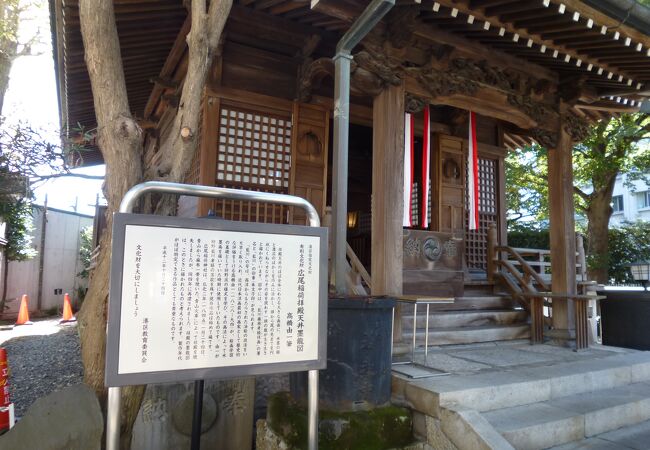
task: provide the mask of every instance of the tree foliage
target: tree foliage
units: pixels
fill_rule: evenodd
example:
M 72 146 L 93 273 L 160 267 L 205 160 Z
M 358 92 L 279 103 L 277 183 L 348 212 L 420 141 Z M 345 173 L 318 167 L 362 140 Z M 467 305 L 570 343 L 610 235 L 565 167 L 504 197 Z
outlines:
M 20 198 L 6 199 L 0 201 L 0 216 L 5 222 L 7 227 L 6 234 L 7 244 L 5 247 L 5 254 L 8 260 L 13 261 L 23 261 L 31 258 L 35 256 L 37 252 L 33 249 L 31 233 L 33 230 L 32 203 L 30 198 Z
M 32 55 L 33 46 L 38 42 L 40 37 L 38 32 L 24 41 L 21 42 L 19 34 L 19 28 L 21 21 L 25 20 L 25 15 L 29 8 L 33 5 L 28 2 L 17 0 L 0 0 L 0 114 L 2 111 L 5 95 L 9 82 L 9 77 L 12 65 L 17 57 Z
M 609 281 L 612 283 L 623 284 L 635 283 L 629 270 L 629 264 L 640 260 L 645 261 L 650 261 L 650 222 L 637 221 L 633 223 L 628 222 L 617 228 L 609 230 L 609 249 L 608 268 Z
M 76 275 L 84 279 L 88 279 L 90 272 L 91 260 L 93 249 L 92 245 L 93 237 L 93 226 L 89 226 L 84 228 L 80 231 L 80 237 L 79 258 L 82 270 Z
M 506 200 L 508 207 L 508 226 L 512 227 L 519 223 L 528 221 L 541 222 L 548 220 L 548 186 L 546 181 L 547 177 L 547 150 L 540 146 L 534 145 L 517 152 L 510 152 L 506 159 Z
M 650 180 L 650 149 L 646 146 L 640 146 L 638 142 L 650 137 L 650 117 L 646 114 L 624 114 L 606 121 L 601 121 L 592 127 L 587 139 L 575 146 L 573 154 L 574 180 L 576 192 L 579 196 L 579 200 L 576 205 L 579 210 L 588 213 L 593 206 L 593 201 L 597 196 L 609 193 L 609 203 L 611 203 L 611 196 L 616 178 L 620 174 L 625 174 L 628 180 Z
M 586 249 L 588 257 L 590 277 L 604 284 L 608 279 L 607 272 L 610 256 L 607 229 L 612 212 L 611 201 L 617 176 L 625 175 L 628 181 L 641 180 L 650 181 L 650 146 L 640 144 L 650 136 L 650 117 L 646 114 L 624 114 L 594 124 L 585 140 L 575 145 L 573 151 L 574 194 L 576 210 L 587 219 L 587 236 L 592 237 L 588 241 Z M 548 214 L 547 150 L 533 145 L 507 157 L 507 198 L 509 210 L 509 227 L 528 219 L 545 225 Z

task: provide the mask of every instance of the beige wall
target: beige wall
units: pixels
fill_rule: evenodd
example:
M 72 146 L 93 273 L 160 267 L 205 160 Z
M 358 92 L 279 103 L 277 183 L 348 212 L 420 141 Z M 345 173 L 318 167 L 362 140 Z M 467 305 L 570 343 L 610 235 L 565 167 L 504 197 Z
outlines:
M 37 309 L 39 270 L 40 258 L 44 258 L 43 263 L 43 281 L 41 305 L 41 309 L 45 310 L 62 305 L 64 293 L 69 293 L 74 303 L 76 294 L 76 288 L 85 283 L 77 275 L 81 269 L 79 258 L 80 232 L 83 228 L 93 225 L 93 217 L 64 211 L 49 209 L 47 215 L 47 220 L 44 252 L 40 252 L 43 220 L 43 207 L 35 207 L 34 212 L 34 227 L 32 245 L 37 251 L 38 255 L 29 261 L 19 262 L 10 262 L 7 283 L 7 304 L 8 308 L 5 312 L 5 317 L 15 315 L 19 307 L 21 298 L 23 294 L 29 295 L 31 312 Z M 55 289 L 61 289 L 62 294 L 55 294 Z

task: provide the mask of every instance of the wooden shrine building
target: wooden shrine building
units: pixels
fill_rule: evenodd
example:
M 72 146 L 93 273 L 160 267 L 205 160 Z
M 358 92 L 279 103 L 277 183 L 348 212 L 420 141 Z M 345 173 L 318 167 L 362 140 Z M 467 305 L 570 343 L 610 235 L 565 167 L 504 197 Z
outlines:
M 344 216 L 346 226 L 346 282 L 338 281 L 338 293 L 441 295 L 455 297 L 457 309 L 530 311 L 539 321 L 530 292 L 553 291 L 551 336 L 570 341 L 584 316 L 579 307 L 577 323 L 574 311 L 581 273 L 576 266 L 571 147 L 585 137 L 589 124 L 616 114 L 639 111 L 646 99 L 650 77 L 650 21 L 645 7 L 622 8 L 629 0 L 398 0 L 351 52 L 348 173 L 342 180 L 337 171 L 334 122 L 338 112 L 334 94 L 337 44 L 370 2 L 358 0 L 235 0 L 205 92 L 200 147 L 186 182 L 293 194 L 309 199 L 332 226 Z M 130 108 L 146 132 L 145 163 L 159 159 L 158 142 L 169 130 L 187 68 L 188 11 L 181 0 L 114 0 Z M 507 248 L 504 157 L 533 141 L 547 147 L 551 237 L 550 286 L 546 271 L 533 271 Z M 79 124 L 90 135 L 96 127 L 91 87 L 84 61 L 77 1 L 51 0 L 62 123 L 73 133 Z M 179 215 L 198 216 L 213 210 L 227 219 L 283 223 L 302 223 L 298 212 L 253 203 L 183 199 L 179 203 Z M 477 114 L 479 188 L 479 229 L 471 232 L 467 227 L 466 160 L 469 110 Z M 412 228 L 403 228 L 405 111 L 412 115 L 415 135 L 412 192 Z M 422 225 L 422 176 L 423 110 L 428 104 L 430 113 L 430 210 L 426 229 Z M 100 163 L 102 155 L 97 150 L 84 153 L 79 165 Z M 336 209 L 335 193 L 347 189 L 347 207 Z M 507 301 L 491 295 L 499 289 L 512 295 Z M 515 337 L 530 336 L 519 328 Z M 330 205 L 334 210 L 334 218 L 327 218 Z

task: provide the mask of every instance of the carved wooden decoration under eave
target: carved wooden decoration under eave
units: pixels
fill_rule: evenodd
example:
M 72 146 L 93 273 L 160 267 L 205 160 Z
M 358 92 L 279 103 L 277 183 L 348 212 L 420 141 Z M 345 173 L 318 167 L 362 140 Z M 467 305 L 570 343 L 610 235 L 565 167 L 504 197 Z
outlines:
M 405 112 L 412 114 L 416 114 L 422 111 L 427 104 L 428 104 L 427 100 L 417 96 L 410 94 L 406 94 L 405 99 Z
M 322 79 L 328 76 L 334 77 L 334 61 L 330 58 L 320 58 L 316 60 L 309 58 L 308 57 L 300 67 L 297 82 L 297 99 L 301 102 L 310 102 L 313 89 L 319 87 Z
M 399 65 L 382 53 L 365 50 L 355 54 L 350 68 L 351 76 L 350 83 L 352 93 L 356 95 L 365 95 L 375 97 L 388 85 L 399 85 L 402 81 L 399 75 Z M 297 97 L 299 101 L 306 102 L 310 100 L 313 89 L 317 87 L 325 76 L 334 77 L 335 65 L 331 58 L 320 58 L 314 61 L 306 60 L 300 70 L 297 89 Z
M 564 130 L 569 134 L 574 142 L 580 142 L 587 138 L 589 131 L 589 122 L 585 119 L 570 111 L 562 116 Z
M 558 138 L 558 134 L 550 131 L 539 128 L 535 128 L 530 131 L 530 136 L 540 145 L 547 148 L 554 148 L 557 146 Z

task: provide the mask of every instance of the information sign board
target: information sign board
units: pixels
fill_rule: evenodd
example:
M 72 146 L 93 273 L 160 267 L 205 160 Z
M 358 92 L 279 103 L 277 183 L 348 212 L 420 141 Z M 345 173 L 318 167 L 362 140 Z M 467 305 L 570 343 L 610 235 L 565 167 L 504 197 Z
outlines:
M 116 386 L 311 370 L 325 368 L 327 276 L 327 237 L 325 228 L 237 222 L 209 219 L 193 219 L 120 213 L 114 216 L 106 369 L 106 386 Z

